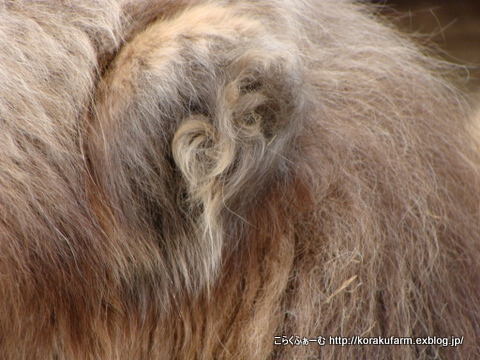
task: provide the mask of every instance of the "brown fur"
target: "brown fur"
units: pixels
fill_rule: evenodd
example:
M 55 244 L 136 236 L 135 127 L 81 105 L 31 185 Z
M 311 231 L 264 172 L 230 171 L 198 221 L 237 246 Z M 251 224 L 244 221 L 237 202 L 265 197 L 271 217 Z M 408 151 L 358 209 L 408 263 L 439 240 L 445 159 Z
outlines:
M 24 1 L 2 1 L 0 12 L 0 359 L 472 359 L 480 355 L 480 149 L 465 101 L 442 75 L 452 69 L 424 55 L 408 40 L 373 15 L 365 6 L 339 0 L 137 1 Z M 464 336 L 464 344 L 457 347 L 427 346 L 276 346 L 275 335 L 321 336 Z

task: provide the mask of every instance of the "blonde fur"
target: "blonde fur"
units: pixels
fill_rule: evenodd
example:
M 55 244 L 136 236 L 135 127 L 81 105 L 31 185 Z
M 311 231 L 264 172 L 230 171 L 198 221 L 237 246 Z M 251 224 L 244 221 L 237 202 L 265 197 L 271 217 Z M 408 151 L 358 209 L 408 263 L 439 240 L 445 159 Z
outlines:
M 468 117 L 469 107 L 445 76 L 451 68 L 425 55 L 409 40 L 374 15 L 368 6 L 348 1 L 326 0 L 107 1 L 57 2 L 36 0 L 0 2 L 0 282 L 0 359 L 473 359 L 479 355 L 480 323 L 480 148 Z M 436 345 L 346 346 L 275 346 L 275 335 L 391 337 L 464 337 L 464 343 L 454 348 Z

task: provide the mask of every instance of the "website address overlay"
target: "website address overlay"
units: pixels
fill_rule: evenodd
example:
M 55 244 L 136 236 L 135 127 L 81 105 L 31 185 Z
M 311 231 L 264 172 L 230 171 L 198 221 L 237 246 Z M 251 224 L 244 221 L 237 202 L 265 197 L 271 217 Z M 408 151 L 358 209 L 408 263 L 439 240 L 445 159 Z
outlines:
M 444 347 L 456 347 L 462 345 L 464 340 L 463 336 L 459 337 L 455 336 L 445 337 L 439 337 L 433 336 L 413 338 L 414 337 L 397 337 L 393 336 L 389 337 L 365 337 L 354 335 L 349 337 L 333 336 L 319 336 L 315 338 L 302 337 L 297 335 L 288 336 L 284 335 L 280 336 L 275 336 L 274 345 L 279 346 L 307 346 L 311 344 L 315 344 L 320 346 L 331 345 L 341 346 L 368 345 L 436 345 Z

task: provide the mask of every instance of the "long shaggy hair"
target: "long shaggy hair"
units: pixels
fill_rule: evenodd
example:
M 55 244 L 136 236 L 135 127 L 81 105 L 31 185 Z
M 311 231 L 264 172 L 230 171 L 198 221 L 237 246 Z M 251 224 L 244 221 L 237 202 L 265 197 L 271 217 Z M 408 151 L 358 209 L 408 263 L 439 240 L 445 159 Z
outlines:
M 368 6 L 345 0 L 294 0 L 86 1 L 5 0 L 0 3 L 0 359 L 304 359 L 475 359 L 480 352 L 480 146 L 466 103 L 446 78 L 452 69 L 425 55 L 409 40 L 376 17 Z M 412 337 L 414 345 L 332 345 L 329 337 L 356 337 L 369 338 Z M 325 337 L 324 347 L 312 341 L 285 345 L 291 336 L 309 340 Z M 448 347 L 438 339 L 460 337 L 463 343 Z

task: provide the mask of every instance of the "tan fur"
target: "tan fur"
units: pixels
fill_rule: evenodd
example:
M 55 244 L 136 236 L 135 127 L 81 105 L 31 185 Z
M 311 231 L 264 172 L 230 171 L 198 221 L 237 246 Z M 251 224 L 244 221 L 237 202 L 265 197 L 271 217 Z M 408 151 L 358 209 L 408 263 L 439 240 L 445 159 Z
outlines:
M 424 55 L 407 39 L 373 16 L 367 7 L 347 1 L 330 0 L 146 1 L 101 1 L 63 2 L 27 0 L 0 2 L 0 359 L 474 359 L 480 355 L 480 151 L 467 104 L 444 76 L 451 68 Z M 465 337 L 459 347 L 413 346 L 282 346 L 274 345 L 276 335 L 391 337 Z

